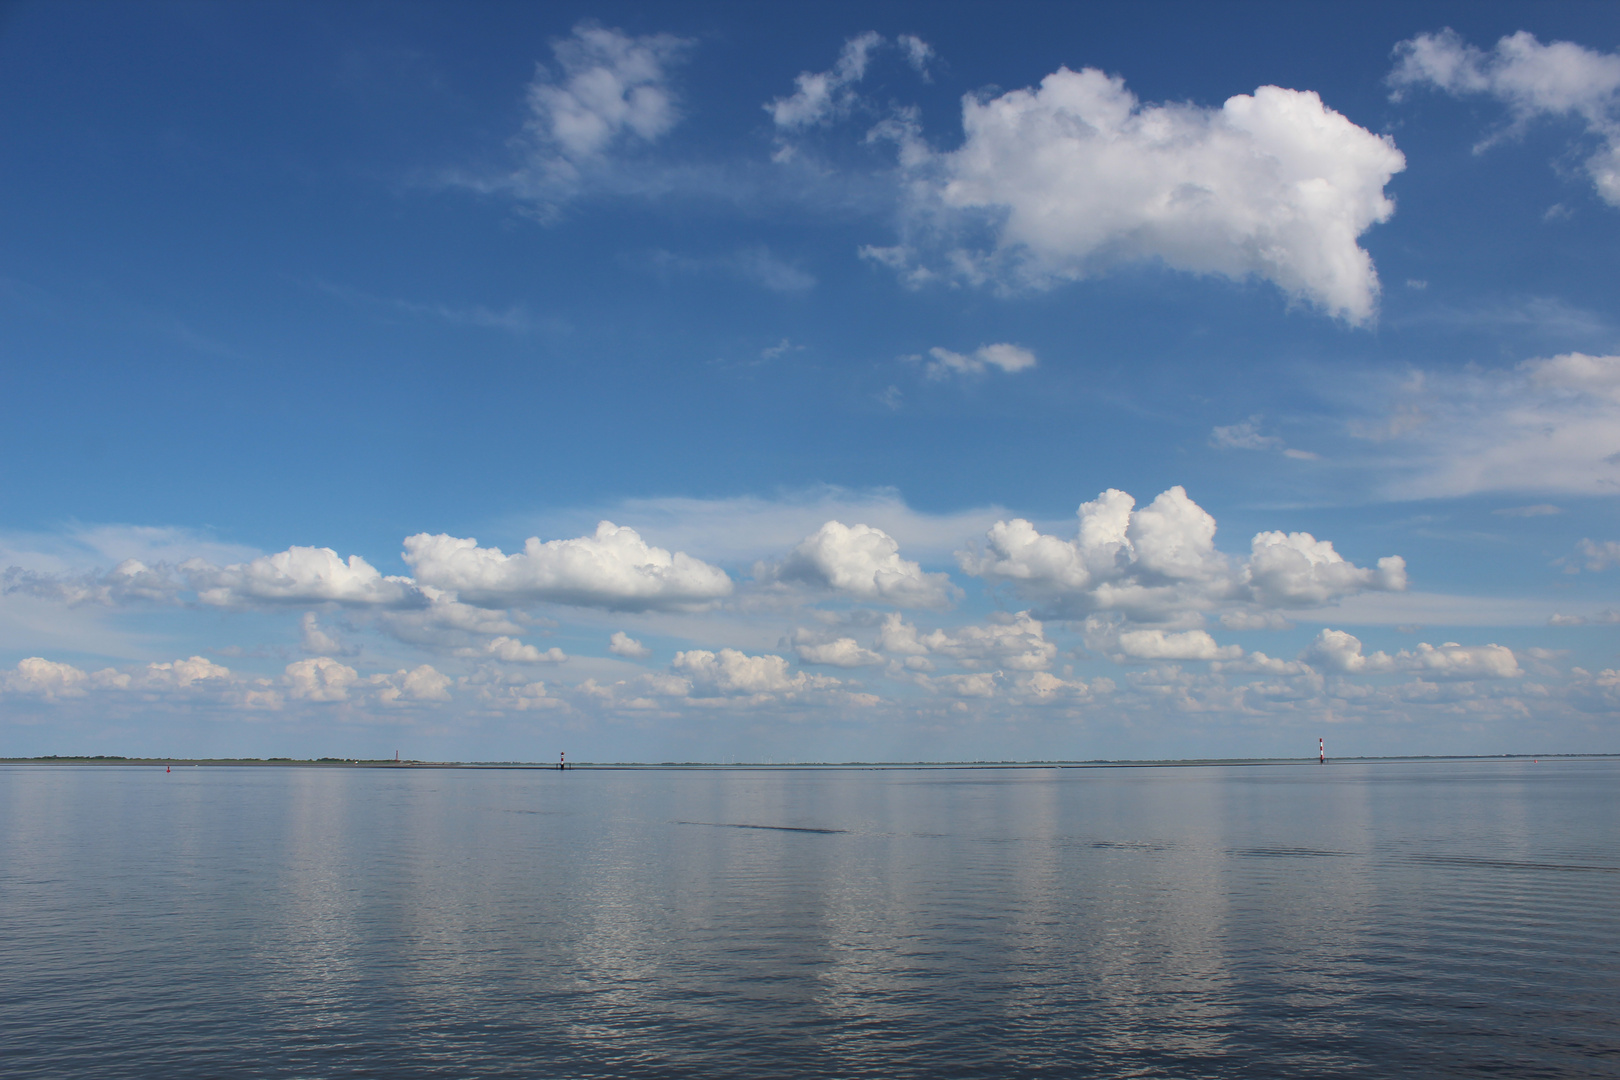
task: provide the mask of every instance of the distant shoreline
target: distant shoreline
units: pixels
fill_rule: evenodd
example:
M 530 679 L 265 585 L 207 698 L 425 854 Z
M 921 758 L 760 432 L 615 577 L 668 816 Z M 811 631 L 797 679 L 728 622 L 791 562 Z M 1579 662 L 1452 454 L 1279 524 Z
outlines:
M 1318 764 L 1315 757 L 1283 758 L 1167 759 L 1118 759 L 1013 761 L 734 763 L 694 762 L 569 762 L 566 771 L 779 771 L 900 770 L 997 770 L 1226 767 L 1252 767 Z M 468 762 L 374 759 L 139 758 L 108 755 L 84 756 L 51 755 L 25 758 L 0 758 L 0 766 L 197 767 L 257 767 L 282 768 L 518 770 L 560 770 L 556 763 L 532 762 Z M 1620 753 L 1525 753 L 1488 755 L 1396 755 L 1329 758 L 1327 764 L 1448 762 L 1530 760 L 1610 759 L 1620 757 Z

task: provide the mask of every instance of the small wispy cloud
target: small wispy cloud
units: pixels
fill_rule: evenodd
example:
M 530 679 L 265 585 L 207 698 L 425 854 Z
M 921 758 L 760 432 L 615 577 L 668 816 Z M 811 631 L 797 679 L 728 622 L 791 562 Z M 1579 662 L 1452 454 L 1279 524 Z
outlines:
M 623 172 L 621 159 L 657 142 L 680 121 L 679 99 L 670 71 L 683 60 L 694 42 L 668 34 L 632 35 L 585 20 L 575 26 L 570 36 L 551 41 L 555 69 L 540 64 L 527 90 L 528 115 L 522 131 L 508 143 L 522 159 L 515 169 L 491 173 L 453 172 L 442 179 L 453 185 L 487 193 L 507 193 L 522 199 L 536 218 L 548 222 L 558 219 L 563 206 L 591 186 Z
M 399 298 L 381 296 L 347 286 L 315 279 L 311 284 L 325 294 L 356 307 L 371 309 L 376 312 L 432 320 L 454 325 L 497 330 L 521 337 L 541 333 L 566 333 L 570 327 L 565 321 L 556 317 L 536 314 L 519 301 L 500 307 L 477 304 L 457 304 L 413 301 Z
M 1453 497 L 1484 492 L 1514 493 L 1532 498 L 1566 494 L 1613 495 L 1620 487 L 1620 356 L 1599 356 L 1575 352 L 1525 361 L 1508 369 L 1412 372 L 1386 384 L 1391 396 L 1346 425 L 1352 437 L 1385 445 L 1373 464 L 1382 472 L 1382 496 L 1397 500 Z M 1545 515 L 1552 504 L 1538 503 L 1518 516 Z
M 1620 53 L 1603 53 L 1565 40 L 1544 44 L 1526 30 L 1502 37 L 1489 53 L 1467 42 L 1450 28 L 1434 33 L 1423 33 L 1400 43 L 1395 50 L 1397 65 L 1388 77 L 1396 101 L 1411 87 L 1429 87 L 1454 96 L 1483 95 L 1497 99 L 1508 110 L 1509 124 L 1482 139 L 1474 148 L 1477 154 L 1506 139 L 1520 137 L 1532 122 L 1546 117 L 1579 119 L 1596 147 L 1585 165 L 1598 197 L 1620 208 Z
M 808 291 L 816 286 L 817 280 L 815 276 L 797 266 L 774 255 L 764 245 L 739 250 L 730 257 L 729 263 L 740 276 L 774 292 L 791 293 Z
M 929 349 L 929 360 L 924 371 L 929 379 L 940 380 L 955 376 L 973 376 L 982 374 L 993 368 L 1009 374 L 1034 369 L 1038 362 L 1034 352 L 1007 342 L 980 346 L 970 354 L 958 353 L 939 346 Z
M 1617 332 L 1614 323 L 1604 314 L 1575 306 L 1555 297 L 1506 297 L 1467 305 L 1437 305 L 1407 312 L 1388 320 L 1390 325 L 1400 327 L 1425 327 L 1466 332 L 1515 333 L 1555 345 L 1599 345 L 1611 342 Z
M 1287 447 L 1284 440 L 1279 436 L 1262 432 L 1260 428 L 1261 416 L 1255 415 L 1237 424 L 1213 427 L 1208 444 L 1217 449 L 1232 450 L 1275 451 L 1290 459 L 1297 460 L 1319 460 L 1319 455 L 1310 451 Z
M 819 282 L 814 275 L 795 264 L 781 258 L 762 245 L 754 245 L 718 255 L 694 256 L 658 249 L 632 257 L 631 261 L 661 274 L 701 275 L 720 274 L 741 279 L 771 291 L 786 294 L 802 293 L 813 289 Z
M 793 344 L 789 339 L 784 338 L 777 344 L 764 349 L 759 353 L 761 361 L 772 361 L 792 352 L 805 350 L 805 346 Z
M 1620 565 L 1620 542 L 1611 540 L 1599 542 L 1587 538 L 1578 542 L 1577 550 L 1586 570 L 1595 572 L 1604 570 L 1611 566 Z
M 1276 449 L 1283 446 L 1283 441 L 1279 436 L 1262 434 L 1258 428 L 1259 416 L 1237 424 L 1213 427 L 1210 442 L 1212 446 L 1222 449 L 1240 449 L 1257 450 Z
M 1491 512 L 1499 516 L 1524 518 L 1556 515 L 1564 513 L 1560 507 L 1549 504 L 1536 504 L 1534 505 L 1497 508 Z
M 1590 616 L 1557 613 L 1549 617 L 1547 625 L 1557 627 L 1620 623 L 1620 613 L 1612 609 L 1606 609 Z
M 887 43 L 882 35 L 869 31 L 846 40 L 837 62 L 825 72 L 802 72 L 796 77 L 794 94 L 776 99 L 764 106 L 778 129 L 797 130 L 828 122 L 849 112 L 857 100 L 853 87 L 864 78 L 873 51 Z

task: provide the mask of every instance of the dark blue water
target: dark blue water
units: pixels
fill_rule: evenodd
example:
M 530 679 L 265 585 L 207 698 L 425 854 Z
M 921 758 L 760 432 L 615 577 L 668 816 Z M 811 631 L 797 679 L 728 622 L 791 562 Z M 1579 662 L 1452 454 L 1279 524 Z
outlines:
M 261 768 L 0 767 L 0 1075 L 7 1077 L 1164 1077 L 1620 1076 L 1620 762 L 1567 760 L 1310 766 L 938 771 L 488 771 Z

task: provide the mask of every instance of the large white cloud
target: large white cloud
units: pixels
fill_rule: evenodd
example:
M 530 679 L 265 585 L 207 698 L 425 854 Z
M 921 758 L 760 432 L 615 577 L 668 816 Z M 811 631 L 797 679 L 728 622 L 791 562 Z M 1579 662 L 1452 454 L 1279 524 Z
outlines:
M 1397 65 L 1389 77 L 1398 97 L 1408 87 L 1427 86 L 1458 96 L 1477 94 L 1493 96 L 1507 106 L 1513 118 L 1515 131 L 1540 116 L 1572 116 L 1581 120 L 1601 145 L 1585 164 L 1599 196 L 1611 204 L 1620 207 L 1620 53 L 1604 53 L 1565 41 L 1543 44 L 1526 30 L 1501 38 L 1490 53 L 1469 44 L 1449 28 L 1436 33 L 1420 34 L 1396 46 Z
M 545 542 L 531 536 L 522 552 L 506 555 L 500 549 L 479 547 L 476 539 L 424 534 L 406 538 L 404 557 L 422 584 L 455 592 L 462 601 L 482 606 L 505 607 L 541 601 L 624 611 L 692 609 L 729 595 L 734 585 L 724 571 L 688 555 L 648 545 L 634 529 L 602 521 L 592 536 Z
M 1042 533 L 1024 519 L 999 522 L 988 531 L 984 547 L 959 553 L 960 566 L 967 573 L 1008 584 L 1053 612 L 1067 616 L 1097 611 L 1115 611 L 1141 622 L 1197 621 L 1201 613 L 1223 605 L 1244 604 L 1265 608 L 1314 606 L 1363 589 L 1404 590 L 1404 562 L 1395 556 L 1382 559 L 1377 570 L 1354 567 L 1335 552 L 1331 544 L 1307 534 L 1262 533 L 1254 538 L 1250 560 L 1241 566 L 1215 548 L 1216 521 L 1177 485 L 1138 510 L 1131 495 L 1113 488 L 1079 507 L 1079 533 L 1073 541 Z
M 352 554 L 346 561 L 330 548 L 294 546 L 285 551 L 222 567 L 197 559 L 186 560 L 178 568 L 203 603 L 219 606 L 241 606 L 256 603 L 304 604 L 324 601 L 360 607 L 411 607 L 423 602 L 410 578 L 383 575 L 362 558 Z
M 1264 532 L 1254 536 L 1247 571 L 1247 579 L 1257 602 L 1266 607 L 1301 607 L 1325 604 L 1337 597 L 1369 589 L 1384 591 L 1403 591 L 1407 584 L 1404 560 L 1397 556 L 1380 558 L 1376 569 L 1357 567 L 1338 554 L 1330 541 L 1318 541 L 1309 533 Z
M 1390 138 L 1370 133 L 1324 105 L 1316 93 L 1269 86 L 1229 98 L 1220 108 L 1140 103 L 1120 79 L 1090 68 L 1077 72 L 1063 68 L 1043 79 L 1039 87 L 963 101 L 964 144 L 939 156 L 919 146 L 914 125 L 890 124 L 913 170 L 914 226 L 925 232 L 943 228 L 945 240 L 971 222 L 989 226 L 995 237 L 990 251 L 956 245 L 945 260 L 969 276 L 1032 284 L 1091 276 L 1122 260 L 1157 260 L 1174 269 L 1237 278 L 1258 277 L 1351 322 L 1366 322 L 1374 316 L 1379 285 L 1369 254 L 1357 244 L 1362 233 L 1394 212 L 1383 186 L 1406 164 Z M 881 261 L 907 266 L 913 253 L 904 248 L 866 250 Z
M 925 573 L 917 562 L 900 558 L 898 541 L 882 530 L 866 524 L 847 526 L 838 521 L 827 521 L 813 534 L 801 541 L 779 565 L 760 564 L 755 574 L 762 579 L 805 583 L 864 600 L 885 602 L 904 607 L 937 608 L 947 606 L 958 593 L 944 573 Z

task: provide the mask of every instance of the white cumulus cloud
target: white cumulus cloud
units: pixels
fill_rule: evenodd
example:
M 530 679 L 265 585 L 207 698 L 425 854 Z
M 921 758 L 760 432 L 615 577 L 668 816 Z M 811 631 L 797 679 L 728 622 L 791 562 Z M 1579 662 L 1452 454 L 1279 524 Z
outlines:
M 284 676 L 288 696 L 294 699 L 318 702 L 332 702 L 348 700 L 349 689 L 359 681 L 359 674 L 355 669 L 329 657 L 314 657 L 286 665 Z
M 1329 540 L 1318 541 L 1309 533 L 1262 532 L 1254 537 L 1247 572 L 1248 581 L 1257 602 L 1266 607 L 1301 607 L 1325 604 L 1337 597 L 1365 590 L 1404 591 L 1407 584 L 1404 560 L 1398 556 L 1380 558 L 1376 569 L 1357 567 L 1338 554 Z
M 999 672 L 983 672 L 977 673 L 956 674 L 933 677 L 923 677 L 922 685 L 929 689 L 966 699 L 989 698 L 996 696 L 1000 683 L 1001 676 Z
M 688 555 L 648 545 L 634 529 L 602 521 L 592 536 L 545 542 L 531 536 L 522 552 L 506 555 L 498 548 L 481 548 L 475 539 L 421 533 L 404 540 L 404 558 L 422 584 L 455 592 L 462 601 L 481 606 L 505 607 L 539 601 L 625 611 L 695 609 L 730 594 L 734 586 L 724 571 Z
M 379 674 L 369 677 L 365 682 L 377 700 L 385 704 L 418 701 L 446 702 L 452 700 L 448 689 L 452 683 L 451 679 L 430 665 L 423 664 L 411 669 L 401 669 L 391 674 Z M 342 700 L 341 696 L 335 698 L 313 698 L 313 700 Z M 345 687 L 354 681 L 349 680 L 344 683 Z
M 199 656 L 169 662 L 153 662 L 128 672 L 106 668 L 90 674 L 70 664 L 34 657 L 22 659 L 11 672 L 0 672 L 0 691 L 37 697 L 53 702 L 66 698 L 83 697 L 93 691 L 140 691 L 147 694 L 191 691 L 205 683 L 223 687 L 233 681 L 230 669 Z
M 830 640 L 822 640 L 813 632 L 802 629 L 795 632 L 793 642 L 795 651 L 801 663 L 849 668 L 879 664 L 883 662 L 883 657 L 877 653 L 863 647 L 853 638 L 841 637 Z
M 1512 651 L 1500 645 L 1466 646 L 1450 641 L 1438 646 L 1420 642 L 1413 650 L 1402 650 L 1393 656 L 1381 651 L 1365 655 L 1361 640 L 1346 632 L 1324 628 L 1300 658 L 1320 668 L 1344 674 L 1363 674 L 1396 671 L 1414 672 L 1431 677 L 1462 680 L 1515 678 L 1523 674 Z
M 234 565 L 216 566 L 198 558 L 182 562 L 178 568 L 203 604 L 231 607 L 262 603 L 306 603 L 327 601 L 356 607 L 406 607 L 423 603 L 409 578 L 385 576 L 359 556 L 351 554 L 346 561 L 330 548 L 293 546 L 287 550 Z
M 898 542 L 882 529 L 863 524 L 847 526 L 838 521 L 827 521 L 813 534 L 801 541 L 779 565 L 759 564 L 755 576 L 763 580 L 805 583 L 863 600 L 887 602 L 902 607 L 938 608 L 948 606 L 958 593 L 946 574 L 925 572 L 917 562 L 900 558 Z
M 1346 674 L 1393 670 L 1393 659 L 1383 652 L 1366 655 L 1360 640 L 1347 632 L 1323 628 L 1313 642 L 1301 655 L 1301 659 L 1328 670 Z
M 1397 663 L 1404 668 L 1433 676 L 1462 679 L 1476 679 L 1516 678 L 1523 674 L 1512 651 L 1501 645 L 1463 646 L 1453 641 L 1437 646 L 1421 643 L 1411 653 L 1403 649 L 1397 656 Z
M 652 652 L 638 640 L 632 638 L 623 631 L 616 631 L 610 636 L 609 649 L 611 653 L 631 659 L 646 659 Z
M 1367 589 L 1405 589 L 1404 562 L 1397 557 L 1382 559 L 1377 570 L 1357 568 L 1309 534 L 1262 533 L 1255 537 L 1249 562 L 1238 564 L 1215 548 L 1216 521 L 1177 485 L 1138 510 L 1131 495 L 1113 488 L 1079 507 L 1079 534 L 1072 540 L 1041 533 L 1026 519 L 1003 520 L 989 529 L 984 547 L 959 553 L 960 566 L 967 573 L 1008 584 L 1056 613 L 1068 616 L 1096 611 L 1116 611 L 1143 622 L 1197 621 L 1201 613 L 1224 604 L 1251 604 L 1264 608 L 1308 606 Z
M 811 677 L 802 672 L 790 673 L 789 662 L 783 657 L 769 654 L 753 656 L 726 647 L 717 653 L 706 650 L 694 650 L 677 653 L 672 668 L 688 680 L 696 693 L 707 695 L 759 695 L 791 693 L 807 689 L 822 688 L 838 685 L 838 680 L 825 677 Z
M 150 663 L 135 676 L 128 685 L 140 688 L 163 689 L 184 689 L 208 680 L 227 680 L 232 676 L 229 669 L 200 656 L 193 656 L 187 659 L 165 662 Z
M 1118 651 L 1125 658 L 1144 660 L 1234 660 L 1242 656 L 1243 650 L 1237 645 L 1219 646 L 1207 631 L 1191 630 L 1176 632 L 1157 629 L 1141 629 L 1119 633 L 1117 640 Z
M 485 643 L 480 650 L 467 650 L 467 655 L 486 655 L 503 662 L 512 663 L 562 663 L 567 661 L 568 657 L 560 648 L 554 646 L 544 651 L 535 646 L 507 636 L 498 636 Z
M 10 693 L 37 696 L 49 701 L 72 697 L 81 697 L 86 694 L 90 680 L 88 673 L 69 664 L 52 661 L 39 657 L 30 657 L 19 661 L 13 670 L 0 675 L 0 687 Z
M 1390 138 L 1373 134 L 1325 106 L 1316 93 L 1268 86 L 1230 98 L 1219 108 L 1141 103 L 1120 79 L 1091 68 L 1076 72 L 1064 67 L 1043 79 L 1039 88 L 963 100 L 964 143 L 955 151 L 935 155 L 920 147 L 914 124 L 891 125 L 913 175 L 913 229 L 948 247 L 964 231 L 988 227 L 994 238 L 988 250 L 955 245 L 943 261 L 970 278 L 1039 286 L 1098 274 L 1120 261 L 1158 261 L 1173 269 L 1234 278 L 1257 277 L 1355 324 L 1370 321 L 1380 288 L 1370 255 L 1357 244 L 1362 233 L 1395 211 L 1383 187 L 1406 163 Z M 911 265 L 913 249 L 867 249 L 869 257 L 903 268 Z M 909 273 L 914 282 L 933 274 L 925 268 Z

